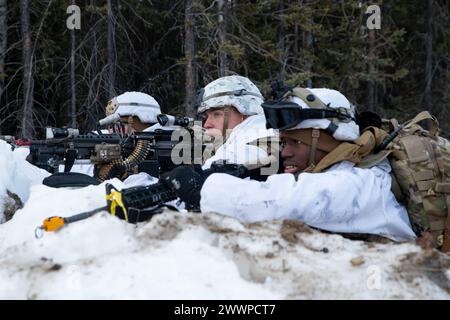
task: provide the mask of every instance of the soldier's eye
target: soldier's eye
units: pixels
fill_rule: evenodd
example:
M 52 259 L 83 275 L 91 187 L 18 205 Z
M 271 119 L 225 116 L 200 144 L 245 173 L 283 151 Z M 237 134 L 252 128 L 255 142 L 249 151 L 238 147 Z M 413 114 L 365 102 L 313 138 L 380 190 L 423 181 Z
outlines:
M 287 147 L 285 146 L 287 145 L 293 146 L 297 145 L 300 145 L 302 142 L 299 140 L 289 139 L 291 140 L 282 140 L 280 143 L 281 148 Z

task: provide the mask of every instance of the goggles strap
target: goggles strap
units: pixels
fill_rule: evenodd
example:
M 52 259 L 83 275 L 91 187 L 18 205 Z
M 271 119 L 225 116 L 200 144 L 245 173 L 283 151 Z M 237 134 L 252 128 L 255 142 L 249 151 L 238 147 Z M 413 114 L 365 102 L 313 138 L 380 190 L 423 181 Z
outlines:
M 297 87 L 287 92 L 283 97 L 295 96 L 299 98 L 304 102 L 312 109 L 328 109 L 328 110 L 332 109 L 337 110 L 340 115 L 339 117 L 341 121 L 346 122 L 352 121 L 352 120 L 356 122 L 354 115 L 355 113 L 355 106 L 351 104 L 349 109 L 341 107 L 342 108 L 330 108 L 328 103 L 327 105 L 315 95 L 308 89 L 304 88 Z
M 341 110 L 331 109 L 302 109 L 298 112 L 300 112 L 299 119 L 291 119 L 291 122 L 289 128 L 291 128 L 302 121 L 312 119 L 329 119 L 332 123 L 326 130 L 332 135 L 337 129 L 339 122 L 346 122 L 355 121 L 349 113 L 345 113 Z M 273 118 L 274 124 L 269 123 L 270 127 L 283 130 L 286 129 L 286 123 L 277 126 L 277 118 L 281 116 L 277 113 L 284 113 L 283 106 L 278 107 L 271 105 L 266 105 L 265 107 L 263 103 L 263 108 L 266 107 L 266 118 Z M 289 107 L 285 109 L 291 109 L 290 105 Z
M 296 96 L 300 98 L 304 102 L 312 109 L 326 109 L 329 107 L 328 106 L 309 90 L 305 88 L 297 87 L 290 91 L 284 96 Z

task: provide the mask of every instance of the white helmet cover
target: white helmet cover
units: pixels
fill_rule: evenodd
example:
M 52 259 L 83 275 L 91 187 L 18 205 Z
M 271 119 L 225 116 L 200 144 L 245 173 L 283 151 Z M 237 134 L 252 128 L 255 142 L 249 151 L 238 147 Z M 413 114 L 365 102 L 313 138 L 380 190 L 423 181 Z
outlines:
M 350 114 L 354 117 L 354 107 L 343 94 L 336 90 L 324 88 L 308 89 L 311 92 L 330 108 L 336 109 L 343 108 L 348 109 Z M 334 138 L 339 141 L 355 141 L 360 136 L 359 127 L 354 121 L 344 122 L 337 122 L 338 126 L 333 135 Z M 308 119 L 301 122 L 293 128 L 289 129 L 290 130 L 311 128 L 320 129 L 327 129 L 332 121 L 325 119 Z M 309 108 L 309 106 L 300 98 L 296 96 L 290 96 L 289 101 L 296 103 L 302 108 Z
M 198 113 L 202 113 L 211 108 L 219 108 L 227 106 L 234 106 L 242 115 L 250 115 L 263 114 L 263 110 L 261 106 L 263 99 L 261 93 L 254 83 L 245 77 L 235 75 L 231 76 L 226 76 L 215 80 L 208 84 L 204 89 L 202 100 L 198 109 Z
M 126 92 L 109 101 L 106 110 L 106 115 L 118 114 L 121 116 L 135 116 L 139 118 L 141 122 L 146 123 L 157 123 L 157 119 L 156 116 L 162 113 L 160 107 L 157 101 L 151 96 L 147 94 L 140 92 Z

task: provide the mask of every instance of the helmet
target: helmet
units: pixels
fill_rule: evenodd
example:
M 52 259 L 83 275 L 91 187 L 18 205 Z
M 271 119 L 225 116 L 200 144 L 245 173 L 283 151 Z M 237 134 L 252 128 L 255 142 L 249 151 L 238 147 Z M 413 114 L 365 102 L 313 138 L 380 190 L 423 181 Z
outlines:
M 201 92 L 199 99 L 198 113 L 202 113 L 211 108 L 218 108 L 226 106 L 234 106 L 242 115 L 249 115 L 264 114 L 261 105 L 263 101 L 263 97 L 255 84 L 245 77 L 234 75 L 232 76 L 226 76 L 215 80 L 208 84 Z
M 329 108 L 345 112 L 351 118 L 355 119 L 355 108 L 342 93 L 336 90 L 324 88 L 318 88 L 314 89 L 307 89 L 314 95 L 324 103 Z M 335 119 L 338 121 L 332 121 L 337 126 L 332 135 L 336 140 L 343 141 L 354 141 L 360 136 L 359 127 L 354 120 L 349 121 L 345 120 L 346 121 Z M 307 128 L 322 129 L 326 130 L 333 123 L 328 119 L 308 119 L 301 122 L 292 129 L 302 129 Z M 302 108 L 311 108 L 299 97 L 291 95 L 290 100 L 298 105 Z
M 332 89 L 322 88 L 311 89 L 295 88 L 285 96 L 285 101 L 267 101 L 263 105 L 267 120 L 267 126 L 276 129 L 283 130 L 308 129 L 308 128 L 325 130 L 335 139 L 339 141 L 354 141 L 360 136 L 359 127 L 356 123 L 355 116 L 355 108 L 341 92 Z
M 159 105 L 157 101 L 151 96 L 147 94 L 140 92 L 126 92 L 109 101 L 106 108 L 106 115 L 109 116 L 113 114 L 117 114 L 121 116 L 137 116 L 142 123 L 157 123 L 157 115 L 162 113 Z

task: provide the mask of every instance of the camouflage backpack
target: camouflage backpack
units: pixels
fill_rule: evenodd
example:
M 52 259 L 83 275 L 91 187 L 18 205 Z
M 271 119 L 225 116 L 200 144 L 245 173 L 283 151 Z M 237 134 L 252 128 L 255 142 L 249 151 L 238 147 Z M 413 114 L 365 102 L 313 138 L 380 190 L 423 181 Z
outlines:
M 439 129 L 437 120 L 425 110 L 401 127 L 395 119 L 390 120 L 391 128 L 399 132 L 398 136 L 390 143 L 386 151 L 390 152 L 389 160 L 393 170 L 393 190 L 398 200 L 406 206 L 413 229 L 418 236 L 427 236 L 432 239 L 433 245 L 445 252 L 450 252 L 450 142 L 438 135 Z M 421 127 L 418 122 L 430 119 L 432 124 L 429 131 Z

